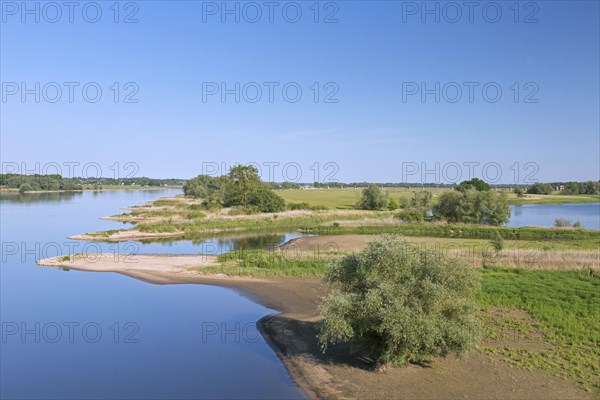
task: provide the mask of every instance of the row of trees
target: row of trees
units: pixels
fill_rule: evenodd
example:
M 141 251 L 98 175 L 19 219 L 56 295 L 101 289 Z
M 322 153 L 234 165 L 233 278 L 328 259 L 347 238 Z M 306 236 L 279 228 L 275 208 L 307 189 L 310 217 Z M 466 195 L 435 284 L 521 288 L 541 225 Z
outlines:
M 550 194 L 558 187 L 559 188 L 564 187 L 560 192 L 561 194 L 570 195 L 585 194 L 592 195 L 600 193 L 600 182 L 589 181 L 585 182 L 577 182 L 555 183 L 538 183 L 530 186 L 527 190 L 527 194 L 541 194 L 545 195 Z
M 438 202 L 432 209 L 434 217 L 446 220 L 451 223 L 470 223 L 475 224 L 498 225 L 508 222 L 511 214 L 507 196 L 505 192 L 499 193 L 491 190 L 491 187 L 485 182 L 477 178 L 462 182 L 456 187 L 456 190 L 443 193 L 440 197 Z
M 45 175 L 40 175 L 0 174 L 0 185 L 13 189 L 19 189 L 20 192 L 35 191 L 69 190 L 80 190 L 82 186 L 69 179 L 63 178 L 62 176 L 57 174 Z
M 187 181 L 183 187 L 184 194 L 190 197 L 203 199 L 206 207 L 223 207 L 240 206 L 248 211 L 267 212 L 276 212 L 285 210 L 285 201 L 273 191 L 271 186 L 260 179 L 258 171 L 254 166 L 236 165 L 230 169 L 229 174 L 216 177 L 205 175 L 199 175 Z
M 142 186 L 182 185 L 185 181 L 181 179 L 156 179 L 144 177 L 114 179 L 116 178 L 92 177 L 86 178 L 82 177 L 66 178 L 56 174 L 43 175 L 37 174 L 32 175 L 14 174 L 0 174 L 0 185 L 13 189 L 19 189 L 21 192 L 34 191 L 73 190 L 80 190 L 86 185 L 100 186 L 103 185 Z
M 452 191 L 445 192 L 441 195 L 437 204 L 432 206 L 433 194 L 428 191 L 416 191 L 412 199 L 403 198 L 400 203 L 390 198 L 388 194 L 373 183 L 363 190 L 362 195 L 357 205 L 361 209 L 373 210 L 394 209 L 401 207 L 405 210 L 398 217 L 408 221 L 421 221 L 427 213 L 431 212 L 435 218 L 443 219 L 452 223 L 472 223 L 479 224 L 500 225 L 508 221 L 510 217 L 510 210 L 506 194 L 492 191 L 490 186 L 482 180 L 476 178 L 469 181 L 464 181 Z
M 432 211 L 434 216 L 445 220 L 451 223 L 470 223 L 477 224 L 500 225 L 509 221 L 511 213 L 506 194 L 493 191 L 487 191 L 467 190 L 463 192 L 455 191 L 450 191 L 442 194 L 439 199 L 438 203 L 434 206 Z

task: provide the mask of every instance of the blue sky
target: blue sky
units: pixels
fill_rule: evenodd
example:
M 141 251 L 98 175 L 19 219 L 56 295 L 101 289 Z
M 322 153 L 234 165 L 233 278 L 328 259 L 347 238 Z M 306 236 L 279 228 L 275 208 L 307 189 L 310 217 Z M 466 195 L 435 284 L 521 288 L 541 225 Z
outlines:
M 120 177 L 129 174 L 122 165 L 135 162 L 137 176 L 189 178 L 211 165 L 257 162 L 265 179 L 279 180 L 403 181 L 446 181 L 472 175 L 503 183 L 558 180 L 600 179 L 599 29 L 600 13 L 598 1 L 560 1 L 520 2 L 516 10 L 513 2 L 480 2 L 471 15 L 463 3 L 427 2 L 429 9 L 439 8 L 439 17 L 424 13 L 422 2 L 366 1 L 320 2 L 316 24 L 314 2 L 274 2 L 273 23 L 263 2 L 227 2 L 229 8 L 240 7 L 239 23 L 233 15 L 222 15 L 223 2 L 175 1 L 120 2 L 116 24 L 114 1 L 98 2 L 103 15 L 94 24 L 95 9 L 83 1 L 73 12 L 73 23 L 69 22 L 69 10 L 62 6 L 60 19 L 48 3 L 39 2 L 39 23 L 22 9 L 22 3 L 2 1 L 1 48 L 1 155 L 4 172 L 18 164 L 21 170 L 73 162 L 100 165 L 104 176 L 114 176 L 117 162 Z M 81 87 L 92 82 L 103 91 L 98 103 L 84 99 Z M 21 98 L 22 84 L 36 92 L 35 83 L 40 82 L 39 104 L 32 93 Z M 239 82 L 239 103 L 231 93 L 222 98 L 220 84 L 233 91 Z M 62 97 L 53 104 L 55 83 L 62 88 Z M 71 103 L 65 82 L 76 82 Z M 137 87 L 136 103 L 123 102 Z M 296 3 L 303 14 L 294 24 Z M 303 91 L 297 102 L 291 102 L 298 87 Z M 254 24 L 255 6 L 263 13 Z M 138 23 L 123 23 L 129 13 Z M 433 92 L 421 98 L 422 85 Z M 119 96 L 116 103 L 114 83 L 118 82 Z M 263 94 L 255 103 L 257 85 Z M 274 88 L 272 103 L 269 99 L 269 85 Z M 327 15 L 338 22 L 325 23 Z M 282 89 L 287 83 L 287 101 Z M 468 84 L 473 90 L 470 102 Z M 33 10 L 36 2 L 26 3 Z

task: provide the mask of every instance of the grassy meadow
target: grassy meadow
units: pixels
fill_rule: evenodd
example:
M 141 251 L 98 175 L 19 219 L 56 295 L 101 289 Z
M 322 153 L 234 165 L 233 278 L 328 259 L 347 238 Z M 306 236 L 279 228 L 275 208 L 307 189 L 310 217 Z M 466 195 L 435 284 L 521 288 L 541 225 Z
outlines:
M 336 188 L 324 189 L 320 188 L 318 189 L 284 189 L 278 190 L 275 192 L 287 202 L 299 203 L 304 202 L 314 206 L 323 206 L 333 209 L 354 209 L 361 195 L 363 188 Z M 556 192 L 549 195 L 526 195 L 520 198 L 515 195 L 512 191 L 505 189 L 499 189 L 507 194 L 510 204 L 518 205 L 531 204 L 558 204 L 579 203 L 600 202 L 600 195 L 563 195 Z M 418 186 L 409 188 L 405 187 L 401 187 L 383 188 L 391 197 L 397 199 L 412 199 L 415 191 L 427 190 L 432 192 L 433 196 L 433 202 L 436 203 L 436 200 L 442 193 L 453 189 L 445 188 L 427 188 L 423 189 Z

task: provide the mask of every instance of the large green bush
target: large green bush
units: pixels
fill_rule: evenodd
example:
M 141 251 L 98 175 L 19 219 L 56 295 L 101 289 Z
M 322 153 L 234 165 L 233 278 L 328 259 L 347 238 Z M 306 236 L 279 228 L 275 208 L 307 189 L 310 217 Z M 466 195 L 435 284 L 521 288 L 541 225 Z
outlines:
M 405 222 L 423 222 L 424 220 L 424 216 L 422 211 L 417 209 L 405 209 L 396 214 L 395 217 Z
M 434 216 L 445 220 L 451 223 L 464 223 L 494 225 L 501 225 L 509 220 L 511 212 L 505 192 L 500 194 L 494 191 L 478 191 L 469 189 L 462 192 L 456 191 L 446 192 L 441 195 L 438 202 L 433 208 Z
M 248 200 L 248 206 L 254 207 L 260 212 L 277 212 L 282 211 L 286 208 L 284 199 L 279 196 L 274 192 L 271 189 L 263 188 L 253 190 L 249 195 Z
M 370 184 L 367 188 L 362 191 L 361 197 L 357 205 L 358 208 L 368 210 L 381 210 L 387 208 L 388 204 L 388 195 L 380 188 L 376 185 Z
M 527 193 L 530 194 L 538 194 L 547 195 L 552 193 L 553 189 L 551 185 L 547 183 L 537 183 L 532 185 L 527 189 Z
M 422 362 L 434 356 L 444 356 L 451 352 L 461 355 L 476 347 L 480 336 L 480 327 L 475 315 L 476 309 L 473 298 L 479 286 L 479 278 L 476 272 L 459 261 L 430 250 L 421 250 L 398 235 L 384 235 L 370 242 L 362 252 L 349 255 L 332 263 L 325 274 L 325 281 L 334 291 L 319 305 L 324 318 L 319 339 L 324 352 L 329 344 L 345 342 L 362 345 L 379 364 L 405 364 L 409 362 Z

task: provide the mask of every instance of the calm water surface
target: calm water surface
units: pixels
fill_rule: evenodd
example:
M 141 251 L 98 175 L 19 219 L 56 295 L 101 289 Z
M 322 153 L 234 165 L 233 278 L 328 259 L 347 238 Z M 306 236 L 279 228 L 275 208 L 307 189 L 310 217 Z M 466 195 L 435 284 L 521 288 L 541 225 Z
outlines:
M 579 221 L 583 227 L 589 229 L 600 230 L 600 203 L 585 203 L 583 204 L 538 205 L 533 205 L 511 206 L 512 214 L 510 221 L 507 225 L 513 227 L 532 226 L 553 227 L 556 219 L 561 218 L 569 220 L 573 223 Z
M 80 251 L 86 243 L 67 240 L 67 236 L 78 233 L 124 227 L 120 223 L 98 220 L 99 216 L 118 214 L 120 208 L 178 193 L 178 191 L 108 191 L 100 192 L 1 196 L 0 201 L 2 259 L 0 270 L 0 317 L 2 325 L 0 360 L 1 398 L 303 398 L 277 357 L 256 330 L 255 321 L 274 311 L 251 302 L 230 289 L 200 285 L 152 285 L 117 274 L 69 271 L 37 266 L 35 260 L 58 252 L 69 253 L 69 246 L 78 245 Z M 216 253 L 243 248 L 276 246 L 294 235 L 271 235 L 263 239 L 225 240 L 194 243 L 187 241 L 143 245 L 136 243 L 138 253 L 195 253 L 211 250 Z

